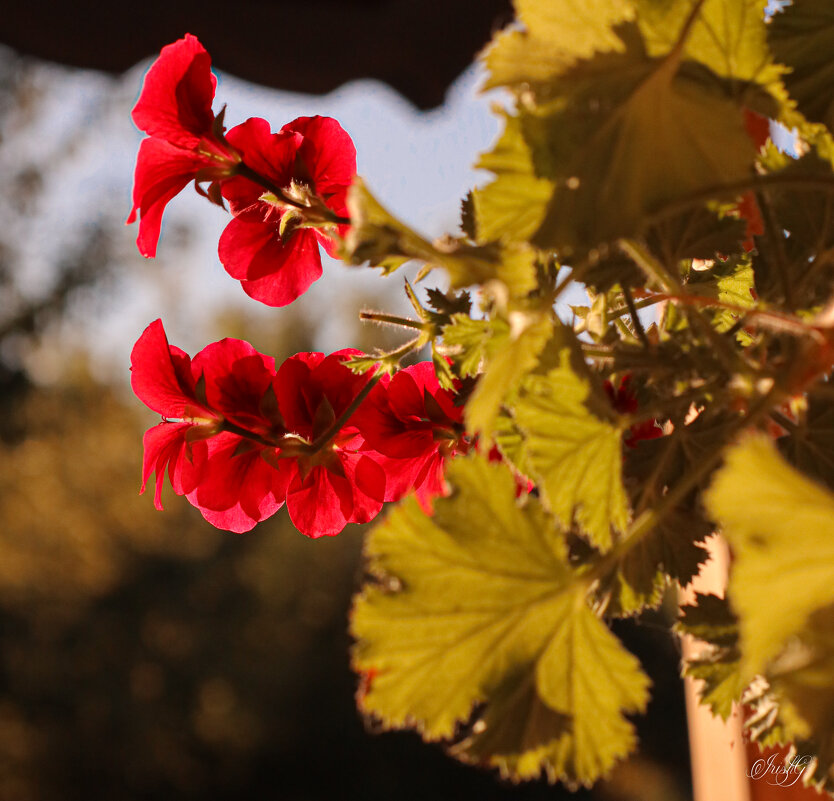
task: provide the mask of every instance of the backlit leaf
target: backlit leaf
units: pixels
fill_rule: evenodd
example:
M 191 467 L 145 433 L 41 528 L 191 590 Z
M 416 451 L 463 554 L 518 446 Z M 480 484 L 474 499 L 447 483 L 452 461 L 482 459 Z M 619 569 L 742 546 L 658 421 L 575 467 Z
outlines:
M 512 415 L 524 438 L 524 462 L 542 493 L 543 500 L 564 526 L 569 526 L 574 519 L 597 547 L 606 551 L 612 544 L 612 530 L 623 532 L 629 521 L 629 507 L 622 481 L 622 461 L 621 428 L 596 416 L 588 409 L 589 385 L 571 369 L 568 351 L 562 350 L 560 365 L 544 375 L 532 375 L 525 380 Z
M 357 600 L 352 615 L 355 668 L 373 677 L 361 703 L 364 711 L 390 728 L 415 727 L 428 739 L 451 739 L 464 734 L 452 751 L 462 759 L 497 765 L 510 779 L 529 778 L 541 773 L 573 783 L 589 784 L 607 771 L 635 745 L 634 730 L 623 714 L 644 710 L 649 682 L 636 661 L 585 604 L 583 582 L 577 582 L 568 562 L 563 536 L 534 497 L 517 503 L 514 476 L 508 467 L 475 456 L 453 460 L 448 469 L 451 497 L 437 499 L 430 517 L 410 498 L 372 531 L 365 548 L 378 583 L 367 585 Z
M 681 198 L 750 178 L 756 151 L 744 128 L 742 112 L 730 89 L 715 76 L 689 62 L 681 67 L 675 59 L 655 61 L 636 51 L 623 54 L 603 55 L 579 66 L 565 94 L 542 111 L 525 113 L 522 121 L 527 139 L 533 144 L 537 172 L 555 183 L 556 189 L 535 242 L 544 248 L 586 247 L 639 231 L 652 213 Z
M 525 241 L 537 230 L 543 219 L 547 203 L 553 191 L 552 183 L 535 175 L 529 147 L 523 137 L 518 117 L 514 117 L 504 114 L 505 120 L 504 130 L 493 150 L 482 155 L 475 167 L 495 172 L 496 178 L 486 186 L 474 190 L 472 198 L 476 219 L 477 238 L 481 241 L 491 241 L 503 238 L 512 241 Z
M 731 598 L 740 620 L 743 677 L 748 680 L 758 673 L 762 673 L 792 637 L 802 631 L 811 613 L 834 602 L 834 495 L 808 479 L 786 463 L 778 453 L 770 440 L 762 436 L 750 436 L 729 451 L 725 465 L 717 474 L 706 496 L 706 504 L 712 516 L 718 521 L 733 550 L 734 560 L 730 583 Z
M 553 78 L 560 75 L 578 60 L 590 57 L 599 52 L 624 50 L 624 45 L 614 29 L 615 25 L 634 17 L 633 3 L 629 0 L 514 0 L 518 18 L 524 27 L 523 31 L 513 30 L 500 32 L 484 56 L 489 73 L 485 88 L 507 85 L 528 84 L 545 84 Z

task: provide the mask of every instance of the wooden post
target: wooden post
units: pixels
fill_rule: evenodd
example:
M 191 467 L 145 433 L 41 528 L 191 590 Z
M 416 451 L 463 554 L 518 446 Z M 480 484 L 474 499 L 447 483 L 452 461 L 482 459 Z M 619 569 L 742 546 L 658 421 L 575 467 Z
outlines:
M 782 759 L 787 749 L 770 749 L 762 754 L 756 745 L 744 742 L 741 711 L 737 708 L 726 722 L 712 715 L 709 709 L 698 704 L 697 684 L 693 679 L 685 678 L 685 690 L 692 770 L 694 801 L 820 801 L 824 797 L 812 789 L 802 786 L 801 780 L 791 786 L 780 786 L 769 775 L 759 775 L 751 768 L 758 761 L 776 753 L 776 759 Z M 729 552 L 722 538 L 713 535 L 707 542 L 711 557 L 694 581 L 681 595 L 681 604 L 694 603 L 696 592 L 724 597 L 729 571 Z M 703 645 L 689 635 L 682 637 L 682 650 L 685 658 L 697 657 Z

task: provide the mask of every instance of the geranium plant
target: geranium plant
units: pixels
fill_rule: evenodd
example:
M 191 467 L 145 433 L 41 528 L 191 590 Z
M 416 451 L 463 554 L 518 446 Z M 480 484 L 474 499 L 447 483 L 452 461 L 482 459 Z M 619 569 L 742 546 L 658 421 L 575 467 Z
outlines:
M 218 247 L 221 262 L 251 297 L 275 307 L 291 303 L 321 275 L 320 246 L 352 265 L 393 269 L 419 261 L 427 302 L 406 282 L 413 318 L 363 311 L 361 318 L 399 327 L 409 338 L 393 352 L 298 353 L 280 365 L 239 340 L 222 339 L 191 358 L 168 343 L 160 321 L 151 324 L 132 351 L 133 389 L 165 421 L 146 432 L 143 482 L 156 472 L 156 505 L 166 469 L 172 485 L 218 527 L 244 532 L 285 505 L 297 529 L 310 537 L 339 534 L 347 523 L 368 523 L 394 502 L 366 536 L 367 580 L 356 597 L 351 619 L 361 712 L 387 728 L 413 727 L 463 761 L 496 767 L 513 781 L 544 775 L 572 786 L 591 784 L 636 747 L 631 716 L 646 709 L 649 678 L 607 624 L 658 605 L 670 584 L 688 585 L 708 557 L 702 541 L 720 529 L 734 553 L 727 598 L 704 596 L 683 611 L 678 627 L 711 645 L 685 672 L 702 680 L 701 699 L 717 716 L 744 702 L 749 738 L 763 744 L 788 743 L 815 759 L 802 778 L 834 791 L 834 493 L 834 389 L 834 83 L 834 16 L 826 0 L 797 0 L 777 14 L 762 0 L 515 0 L 519 23 L 499 33 L 483 54 L 487 87 L 507 90 L 502 135 L 477 164 L 495 177 L 463 199 L 460 231 L 432 242 L 391 216 L 357 176 L 351 139 L 335 120 L 315 116 L 286 122 L 274 133 L 266 120 L 250 119 L 227 131 L 212 107 L 215 84 L 208 55 L 192 35 L 166 47 L 148 73 L 133 119 L 149 136 L 138 151 L 132 220 L 139 214 L 139 249 L 154 255 L 164 206 L 189 183 L 232 214 Z M 558 302 L 573 284 L 587 289 L 589 305 L 566 311 Z M 404 357 L 430 347 L 432 360 L 402 369 Z M 780 129 L 794 152 L 779 150 L 771 135 Z

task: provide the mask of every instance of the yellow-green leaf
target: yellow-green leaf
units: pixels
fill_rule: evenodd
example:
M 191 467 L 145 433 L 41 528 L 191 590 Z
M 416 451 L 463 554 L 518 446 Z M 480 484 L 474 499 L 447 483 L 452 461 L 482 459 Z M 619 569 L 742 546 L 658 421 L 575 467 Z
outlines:
M 543 84 L 560 75 L 578 60 L 590 57 L 597 52 L 624 50 L 623 44 L 613 26 L 634 17 L 632 0 L 516 0 L 515 5 L 518 18 L 526 30 L 512 30 L 499 33 L 484 56 L 489 73 L 485 88 L 523 84 Z
M 503 114 L 505 121 L 505 128 L 493 150 L 482 155 L 475 166 L 495 173 L 496 179 L 484 187 L 475 189 L 472 195 L 476 218 L 476 231 L 479 241 L 490 241 L 502 239 L 519 242 L 527 240 L 538 228 L 542 221 L 548 201 L 553 191 L 553 183 L 535 175 L 529 147 L 523 137 L 518 117 Z
M 756 151 L 744 128 L 742 111 L 726 82 L 691 62 L 682 66 L 673 59 L 654 61 L 637 52 L 600 56 L 577 67 L 574 82 L 565 81 L 564 95 L 542 110 L 525 112 L 522 120 L 528 140 L 533 145 L 538 173 L 557 185 L 541 227 L 533 240 L 543 248 L 585 248 L 639 231 L 651 214 L 676 200 L 751 177 Z
M 465 415 L 468 431 L 481 434 L 488 446 L 491 439 L 496 419 L 503 404 L 514 394 L 523 378 L 537 367 L 539 356 L 550 338 L 553 330 L 552 320 L 548 314 L 513 312 L 511 316 L 511 324 L 502 328 L 501 334 L 494 336 L 489 345 L 490 356 L 471 396 L 467 402 Z
M 834 602 L 834 495 L 801 474 L 785 462 L 768 438 L 755 434 L 729 451 L 725 465 L 717 474 L 705 497 L 708 511 L 718 521 L 733 550 L 734 560 L 730 583 L 731 598 L 740 620 L 743 677 L 747 680 L 764 671 L 791 638 L 803 630 L 810 615 Z
M 629 507 L 622 481 L 621 428 L 594 415 L 586 405 L 590 390 L 588 384 L 571 369 L 568 350 L 561 352 L 561 364 L 544 375 L 533 375 L 526 379 L 513 410 L 513 416 L 524 437 L 524 462 L 529 468 L 547 506 L 566 527 L 575 520 L 597 548 L 606 550 L 612 546 L 612 530 L 624 532 L 629 520 Z
M 380 580 L 366 586 L 356 602 L 352 618 L 355 668 L 372 676 L 361 702 L 364 711 L 390 728 L 415 727 L 428 739 L 452 739 L 466 722 L 473 734 L 453 748 L 459 758 L 500 766 L 511 779 L 528 778 L 545 771 L 550 778 L 588 784 L 606 772 L 635 745 L 634 730 L 623 714 L 644 710 L 649 682 L 636 661 L 585 604 L 585 588 L 569 567 L 563 535 L 534 497 L 521 504 L 516 500 L 514 474 L 504 465 L 490 463 L 478 455 L 454 460 L 447 469 L 452 496 L 435 500 L 434 515 L 428 516 L 409 498 L 370 533 L 366 548 L 371 570 Z
M 765 19 L 766 0 L 705 0 L 687 35 L 683 48 L 682 57 L 697 61 L 707 66 L 717 75 L 741 82 L 768 82 L 779 75 L 779 71 L 774 69 L 767 41 L 767 26 Z M 656 57 L 664 56 L 672 50 L 693 7 L 693 3 L 673 0 L 638 0 L 638 22 L 649 55 Z

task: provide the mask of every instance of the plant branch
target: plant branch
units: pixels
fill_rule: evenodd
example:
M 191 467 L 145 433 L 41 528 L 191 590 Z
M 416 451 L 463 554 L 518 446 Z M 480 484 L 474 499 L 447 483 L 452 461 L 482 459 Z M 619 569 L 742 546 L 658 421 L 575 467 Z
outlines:
M 288 196 L 282 188 L 249 166 L 241 160 L 235 168 L 235 174 L 246 178 L 268 190 L 283 204 L 301 210 L 309 210 L 308 206 L 303 203 Z M 335 224 L 350 224 L 350 219 L 337 215 L 322 202 L 321 209 L 315 209 L 321 212 L 327 222 Z
M 747 191 L 757 192 L 765 188 L 788 189 L 834 193 L 834 176 L 816 175 L 782 175 L 777 173 L 760 176 L 753 176 L 749 179 L 705 188 L 673 201 L 645 218 L 645 226 L 651 226 L 710 200 L 736 197 Z
M 355 412 L 381 378 L 383 374 L 379 374 L 370 380 L 357 395 L 351 403 L 331 425 L 328 429 L 313 440 L 309 448 L 310 452 L 315 453 L 322 449 L 332 438 L 336 436 L 341 429 Z
M 647 336 L 640 319 L 636 305 L 630 290 L 627 286 L 623 286 L 622 291 L 637 337 L 646 349 L 650 349 L 650 343 Z
M 729 432 L 724 445 L 711 454 L 706 455 L 663 497 L 655 508 L 646 510 L 634 520 L 622 540 L 586 573 L 585 577 L 589 584 L 601 578 L 615 568 L 618 562 L 660 524 L 691 491 L 695 489 L 722 459 L 726 448 L 743 430 L 755 424 L 765 415 L 769 413 L 782 390 L 775 385 L 768 393 L 760 397 L 746 415 L 738 419 Z
M 374 322 L 402 327 L 421 331 L 425 331 L 425 324 L 422 322 L 380 312 L 364 311 L 359 312 L 359 319 L 363 321 Z

